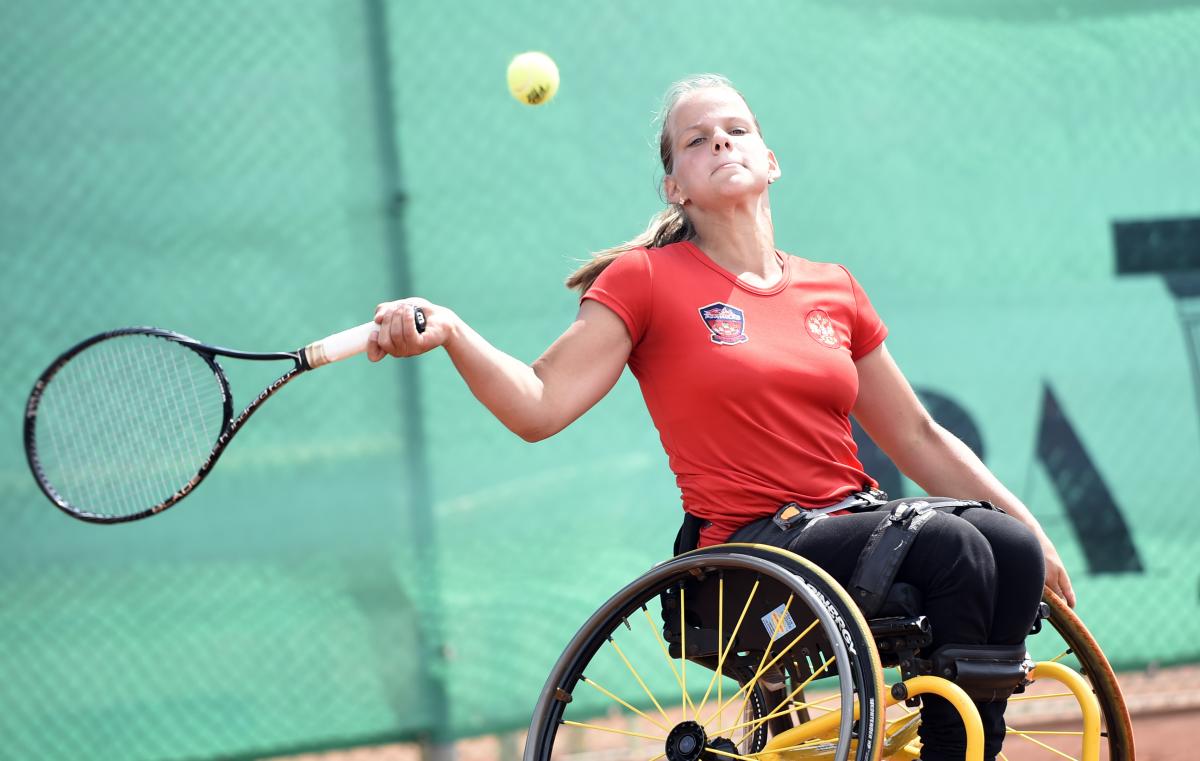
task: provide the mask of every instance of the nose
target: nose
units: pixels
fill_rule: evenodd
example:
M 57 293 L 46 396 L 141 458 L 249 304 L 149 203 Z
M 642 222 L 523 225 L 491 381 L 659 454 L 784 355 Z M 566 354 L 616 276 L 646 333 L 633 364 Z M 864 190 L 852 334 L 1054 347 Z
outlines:
M 728 151 L 732 148 L 730 136 L 718 127 L 714 133 L 712 142 L 714 153 L 719 153 L 723 150 Z

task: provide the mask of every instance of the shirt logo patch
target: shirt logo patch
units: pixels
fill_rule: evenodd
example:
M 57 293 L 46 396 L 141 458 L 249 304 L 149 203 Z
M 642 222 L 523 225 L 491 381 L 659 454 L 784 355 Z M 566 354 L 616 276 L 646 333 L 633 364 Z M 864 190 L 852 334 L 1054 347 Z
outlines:
M 722 345 L 734 345 L 748 341 L 748 337 L 745 333 L 745 319 L 743 310 L 720 302 L 716 302 L 700 308 L 698 311 L 710 333 L 710 340 L 714 343 Z
M 835 348 L 839 346 L 839 342 L 833 322 L 826 312 L 820 309 L 811 310 L 805 319 L 805 325 L 808 333 L 815 341 L 829 348 Z

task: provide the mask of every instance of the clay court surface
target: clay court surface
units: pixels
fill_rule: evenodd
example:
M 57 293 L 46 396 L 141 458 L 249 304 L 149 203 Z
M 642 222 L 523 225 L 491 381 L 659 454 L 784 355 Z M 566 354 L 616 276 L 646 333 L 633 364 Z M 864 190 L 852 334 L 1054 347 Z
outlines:
M 1121 674 L 1121 682 L 1133 719 L 1138 756 L 1136 761 L 1200 761 L 1200 664 L 1176 667 Z M 523 733 L 466 739 L 456 744 L 457 761 L 517 761 L 524 746 Z M 396 744 L 321 753 L 281 757 L 275 761 L 344 761 L 419 761 L 421 755 L 418 747 L 411 744 Z M 1028 752 L 1012 743 L 1004 752 L 1009 761 L 1036 761 L 1046 758 L 1045 752 Z M 1053 729 L 1056 725 L 1055 716 L 1048 716 L 1040 728 Z M 617 757 L 604 754 L 605 761 L 617 761 Z

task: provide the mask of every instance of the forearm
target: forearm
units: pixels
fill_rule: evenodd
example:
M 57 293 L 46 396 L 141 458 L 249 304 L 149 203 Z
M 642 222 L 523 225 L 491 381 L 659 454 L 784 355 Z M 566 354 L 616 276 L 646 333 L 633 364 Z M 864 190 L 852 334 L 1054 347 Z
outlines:
M 453 328 L 444 346 L 455 367 L 477 399 L 505 426 L 526 440 L 534 441 L 544 437 L 543 431 L 547 428 L 547 415 L 544 384 L 531 366 L 497 349 L 456 315 L 452 320 Z
M 1008 489 L 1003 485 L 970 448 L 954 435 L 932 420 L 925 431 L 893 458 L 904 474 L 932 495 L 987 501 L 999 507 L 1027 526 L 1041 539 L 1045 533 L 1029 509 Z

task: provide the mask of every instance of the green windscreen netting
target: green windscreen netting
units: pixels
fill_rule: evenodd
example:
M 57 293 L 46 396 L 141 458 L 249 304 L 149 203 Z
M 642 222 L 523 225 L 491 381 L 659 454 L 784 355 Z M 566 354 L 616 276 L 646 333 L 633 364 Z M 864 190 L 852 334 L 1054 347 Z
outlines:
M 441 739 L 522 726 L 556 655 L 589 612 L 668 552 L 680 515 L 678 493 L 635 384 L 628 376 L 591 412 L 558 436 L 532 447 L 511 435 L 475 401 L 443 354 L 373 366 L 361 357 L 298 380 L 266 405 L 194 495 L 154 520 L 106 528 L 73 522 L 46 503 L 28 474 L 20 439 L 25 396 L 47 362 L 78 339 L 116 326 L 153 324 L 242 350 L 286 350 L 370 318 L 376 302 L 416 293 L 451 307 L 499 347 L 530 362 L 569 324 L 577 303 L 560 282 L 587 253 L 631 238 L 660 207 L 653 114 L 667 84 L 692 72 L 721 71 L 743 89 L 785 174 L 771 190 L 778 246 L 796 255 L 848 265 L 890 327 L 888 346 L 937 419 L 965 440 L 1037 514 L 1072 570 L 1083 616 L 1118 667 L 1200 660 L 1199 523 L 1188 488 L 1200 466 L 1200 131 L 1200 10 L 1186 3 L 984 2 L 679 4 L 401 3 L 16 2 L 0 8 L 0 311 L 5 331 L 0 448 L 0 757 L 142 759 L 241 757 L 430 735 Z M 552 54 L 563 76 L 556 100 L 538 109 L 517 105 L 504 85 L 509 57 L 532 48 Z M 886 489 L 900 496 L 919 492 L 864 437 L 861 455 Z M 280 370 L 229 363 L 236 403 L 244 404 Z

